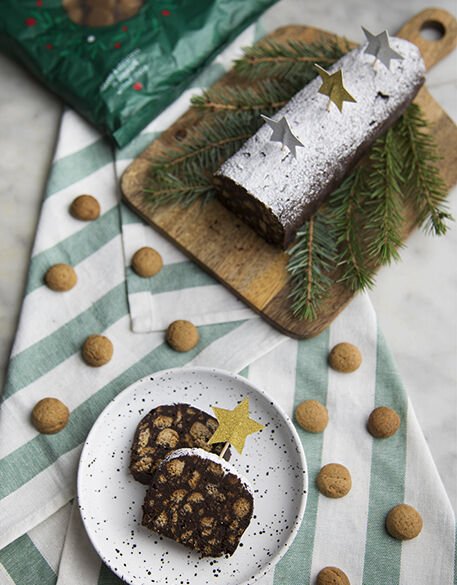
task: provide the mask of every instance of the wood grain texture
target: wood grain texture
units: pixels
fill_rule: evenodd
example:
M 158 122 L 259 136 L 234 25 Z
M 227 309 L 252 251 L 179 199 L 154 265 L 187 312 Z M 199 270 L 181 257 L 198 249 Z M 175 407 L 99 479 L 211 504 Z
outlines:
M 198 125 L 206 115 L 202 110 L 189 109 L 127 168 L 122 177 L 121 184 L 124 200 L 143 218 L 278 329 L 289 336 L 300 339 L 314 336 L 323 331 L 349 302 L 355 294 L 336 282 L 337 274 L 328 299 L 322 304 L 317 320 L 307 321 L 294 318 L 290 308 L 286 253 L 268 244 L 251 229 L 215 200 L 202 207 L 198 202 L 189 207 L 169 206 L 152 211 L 143 197 L 150 163 L 162 151 L 184 137 L 189 129 Z M 418 14 L 402 27 L 397 35 L 418 44 L 428 69 L 454 49 L 457 43 L 457 23 L 451 14 L 439 9 L 428 9 Z M 432 127 L 432 131 L 442 159 L 438 164 L 441 174 L 449 189 L 457 183 L 457 127 L 424 87 L 416 98 Z M 309 27 L 287 26 L 276 30 L 266 38 L 278 40 L 294 39 L 309 43 L 321 40 L 338 39 L 336 35 Z M 445 33 L 438 41 L 427 41 L 421 37 L 421 27 L 431 22 Z M 217 86 L 243 83 L 233 70 L 215 84 Z M 414 217 L 411 210 L 405 209 L 404 238 L 414 229 Z

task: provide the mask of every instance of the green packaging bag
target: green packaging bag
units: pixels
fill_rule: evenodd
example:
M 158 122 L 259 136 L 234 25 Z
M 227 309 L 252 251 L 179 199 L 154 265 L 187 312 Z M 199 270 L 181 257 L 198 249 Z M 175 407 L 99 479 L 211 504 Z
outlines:
M 112 137 L 120 148 L 124 146 L 145 126 L 179 95 L 201 68 L 275 0 L 3 0 L 0 5 L 0 48 L 24 64 L 50 88 L 102 131 Z

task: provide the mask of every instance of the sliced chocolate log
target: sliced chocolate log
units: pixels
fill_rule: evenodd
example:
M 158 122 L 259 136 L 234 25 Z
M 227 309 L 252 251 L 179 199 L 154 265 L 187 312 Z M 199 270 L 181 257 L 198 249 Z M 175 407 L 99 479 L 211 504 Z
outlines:
M 250 523 L 254 505 L 252 491 L 247 482 L 241 478 L 233 466 L 217 456 L 199 449 L 181 449 L 167 456 L 158 467 L 145 497 L 142 524 L 157 533 L 193 549 L 205 556 L 217 557 L 234 553 L 244 532 Z
M 175 449 L 197 447 L 219 454 L 225 444 L 219 443 L 207 446 L 207 442 L 214 433 L 218 426 L 218 421 L 210 415 L 188 404 L 175 404 L 173 405 L 162 405 L 150 411 L 141 421 L 136 430 L 131 450 L 130 471 L 136 480 L 144 484 L 149 484 L 156 469 L 165 456 Z M 231 457 L 228 449 L 225 456 L 227 460 Z
M 220 200 L 269 242 L 285 247 L 293 241 L 297 231 L 349 172 L 378 136 L 394 123 L 414 98 L 424 81 L 425 66 L 417 47 L 403 39 L 391 38 L 391 47 L 404 58 L 392 61 L 389 70 L 379 62 L 373 66 L 374 57 L 365 53 L 362 46 L 350 52 L 329 69 L 330 74 L 342 68 L 346 90 L 356 99 L 356 103 L 345 103 L 341 114 L 333 103 L 327 111 L 328 98 L 318 92 L 322 82 L 319 76 L 294 96 L 273 118 L 277 121 L 286 116 L 292 131 L 305 147 L 297 149 L 297 159 L 286 149 L 282 149 L 280 143 L 270 141 L 272 129 L 266 124 L 220 167 L 215 176 Z

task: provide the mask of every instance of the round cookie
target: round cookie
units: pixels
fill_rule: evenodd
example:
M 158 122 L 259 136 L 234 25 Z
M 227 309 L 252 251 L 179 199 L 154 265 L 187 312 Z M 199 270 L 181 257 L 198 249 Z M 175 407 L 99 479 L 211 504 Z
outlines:
M 48 397 L 39 401 L 32 410 L 32 423 L 39 432 L 45 434 L 53 434 L 58 432 L 65 427 L 69 419 L 69 410 L 66 405 L 56 398 Z
M 344 373 L 349 373 L 353 372 L 359 368 L 362 362 L 362 356 L 358 348 L 354 345 L 347 342 L 343 342 L 334 346 L 329 355 L 329 365 L 335 370 Z
M 73 267 L 67 264 L 59 263 L 49 268 L 45 275 L 44 279 L 47 286 L 52 290 L 58 292 L 63 292 L 71 290 L 77 284 L 77 276 Z
M 350 582 L 346 574 L 340 569 L 336 567 L 324 567 L 319 573 L 316 580 L 316 585 L 350 585 Z
M 136 274 L 144 278 L 147 278 L 155 275 L 162 269 L 163 263 L 161 255 L 155 250 L 149 247 L 143 247 L 136 251 L 132 258 L 131 265 Z
M 348 494 L 352 486 L 352 480 L 349 470 L 343 465 L 335 463 L 331 463 L 322 467 L 316 479 L 317 486 L 320 492 L 327 497 L 332 498 L 341 498 Z
M 82 221 L 92 221 L 97 219 L 100 215 L 100 205 L 96 198 L 90 195 L 80 195 L 74 199 L 70 207 L 70 213 L 73 217 Z
M 176 320 L 169 325 L 166 334 L 166 341 L 175 351 L 182 352 L 187 352 L 194 348 L 198 343 L 200 338 L 198 330 L 190 321 L 184 320 Z
M 399 504 L 390 510 L 386 518 L 386 528 L 389 534 L 394 538 L 400 540 L 409 540 L 418 536 L 422 529 L 423 523 L 421 515 L 412 506 L 405 504 Z
M 401 421 L 399 416 L 395 410 L 384 406 L 381 406 L 374 409 L 370 415 L 367 424 L 367 429 L 372 436 L 376 438 L 386 438 L 390 437 L 396 433 L 400 426 Z
M 113 344 L 107 337 L 100 335 L 90 335 L 84 343 L 82 350 L 82 356 L 87 365 L 94 367 L 99 367 L 104 365 L 111 360 L 113 353 Z
M 295 418 L 299 425 L 306 431 L 314 433 L 319 433 L 324 431 L 328 423 L 328 412 L 326 407 L 318 401 L 314 400 L 307 400 L 300 403 L 295 410 Z

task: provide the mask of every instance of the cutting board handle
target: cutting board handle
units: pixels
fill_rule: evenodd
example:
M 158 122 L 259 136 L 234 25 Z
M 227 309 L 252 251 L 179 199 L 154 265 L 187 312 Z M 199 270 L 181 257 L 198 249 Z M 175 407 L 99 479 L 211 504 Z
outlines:
M 430 8 L 422 11 L 416 15 L 405 24 L 396 35 L 412 42 L 418 46 L 422 54 L 427 70 L 432 67 L 456 48 L 457 44 L 457 21 L 452 14 L 442 9 L 436 8 Z M 434 31 L 439 38 L 433 40 L 429 40 L 424 37 L 424 32 L 428 29 Z

